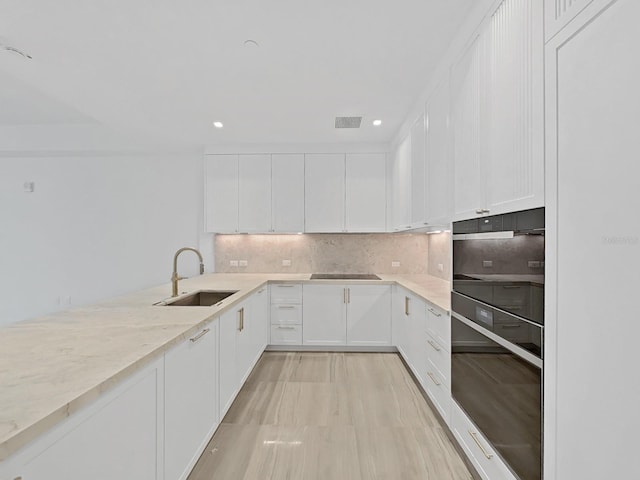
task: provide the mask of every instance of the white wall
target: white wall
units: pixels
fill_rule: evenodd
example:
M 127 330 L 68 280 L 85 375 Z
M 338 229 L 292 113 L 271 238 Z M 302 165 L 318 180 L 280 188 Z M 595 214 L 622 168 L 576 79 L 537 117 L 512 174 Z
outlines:
M 208 239 L 202 233 L 202 155 L 195 153 L 158 155 L 152 154 L 75 154 L 0 154 L 0 326 L 68 307 L 64 298 L 70 296 L 72 306 L 92 303 L 100 299 L 170 281 L 173 253 L 182 246 L 195 246 Z M 197 260 L 186 253 L 181 261 L 181 274 L 196 274 Z M 24 181 L 35 181 L 35 193 L 24 193 Z M 207 263 L 207 270 L 212 270 L 212 263 Z

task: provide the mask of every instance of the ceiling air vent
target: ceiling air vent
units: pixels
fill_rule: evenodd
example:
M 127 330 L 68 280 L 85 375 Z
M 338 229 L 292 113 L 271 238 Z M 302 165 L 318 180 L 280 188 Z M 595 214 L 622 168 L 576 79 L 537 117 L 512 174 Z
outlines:
M 335 129 L 344 128 L 360 128 L 362 119 L 361 115 L 356 117 L 335 117 Z

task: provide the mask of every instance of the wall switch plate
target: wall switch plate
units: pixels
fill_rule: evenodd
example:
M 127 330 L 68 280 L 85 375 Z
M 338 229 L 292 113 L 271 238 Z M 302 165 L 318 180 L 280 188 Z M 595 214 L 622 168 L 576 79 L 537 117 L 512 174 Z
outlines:
M 230 262 L 230 266 L 235 267 L 239 266 L 238 265 L 238 261 L 236 260 L 231 260 Z
M 443 272 L 444 268 L 443 264 L 442 263 L 438 263 L 437 268 L 439 272 Z
M 245 267 L 248 266 L 248 261 L 246 260 L 240 260 L 239 262 L 239 266 L 241 267 Z
M 392 267 L 400 267 L 400 262 L 398 261 L 392 261 L 391 264 Z
M 283 259 L 282 262 L 282 266 L 291 266 L 291 260 L 285 259 Z
M 528 267 L 533 268 L 538 268 L 541 266 L 541 262 L 539 261 L 528 261 Z
M 482 262 L 482 266 L 486 268 L 489 268 L 493 266 L 493 262 L 490 260 L 485 260 Z

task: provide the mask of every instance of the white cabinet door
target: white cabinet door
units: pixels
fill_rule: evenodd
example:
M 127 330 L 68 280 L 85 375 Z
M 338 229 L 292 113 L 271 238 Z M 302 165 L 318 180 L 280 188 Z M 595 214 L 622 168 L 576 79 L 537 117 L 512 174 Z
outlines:
M 218 341 L 217 334 L 218 322 L 212 322 L 185 341 L 168 352 L 165 357 L 165 479 L 185 479 L 188 475 L 218 424 L 218 381 L 217 377 Z
M 346 345 L 346 289 L 341 285 L 303 285 L 303 345 Z
M 21 478 L 25 480 L 50 480 L 54 479 L 77 480 L 103 480 L 124 479 L 157 480 L 162 478 L 157 459 L 162 457 L 158 446 L 159 413 L 158 384 L 161 372 L 154 368 L 119 387 L 117 394 L 106 394 L 109 400 L 99 399 L 99 407 L 93 405 L 87 406 L 93 413 L 81 421 L 71 416 L 68 421 L 74 426 L 60 425 L 43 437 L 44 442 L 39 442 L 24 453 L 29 458 L 20 466 L 15 468 L 15 475 L 10 478 Z M 85 415 L 86 411 L 81 410 L 73 415 L 80 416 Z M 50 438 L 63 434 L 55 440 Z
M 449 77 L 447 76 L 436 88 L 427 102 L 425 108 L 426 139 L 425 150 L 426 175 L 425 216 L 426 222 L 430 225 L 446 225 L 451 222 L 452 180 L 452 174 L 450 152 L 451 136 L 449 126 Z
M 420 227 L 424 226 L 425 220 L 425 116 L 421 115 L 411 128 L 411 187 L 411 223 L 413 227 Z
M 239 326 L 237 333 L 236 370 L 236 378 L 240 388 L 248 376 L 252 365 L 255 347 L 255 333 L 256 327 L 252 312 L 252 305 L 249 298 L 234 308 L 236 312 Z
M 239 195 L 238 172 L 238 155 L 207 155 L 204 160 L 205 164 L 205 227 L 207 232 L 222 233 L 238 233 L 238 205 Z
M 305 156 L 305 232 L 344 232 L 345 198 L 345 154 L 314 154 Z
M 386 154 L 346 154 L 346 206 L 345 229 L 349 232 L 384 232 L 386 228 Z
M 252 369 L 266 347 L 268 342 L 269 330 L 269 317 L 270 311 L 268 286 L 264 286 L 251 296 L 251 321 L 253 344 L 253 358 L 251 366 Z
M 240 384 L 237 372 L 236 360 L 237 354 L 237 336 L 240 326 L 239 311 L 235 308 L 220 316 L 219 321 L 219 405 L 220 411 L 219 418 L 221 422 L 238 392 Z
M 407 301 L 407 292 L 402 287 L 394 286 L 392 302 L 392 342 L 398 349 L 400 353 L 407 363 L 409 363 L 409 330 L 408 317 L 406 313 Z
M 304 232 L 304 211 L 305 197 L 304 190 L 305 186 L 304 169 L 304 154 L 272 154 L 272 170 L 271 174 L 272 184 L 272 209 L 271 228 L 273 232 L 288 233 Z
M 424 387 L 427 376 L 427 354 L 426 313 L 426 303 L 419 297 L 413 294 L 407 294 L 408 301 L 407 306 L 408 327 L 409 345 L 409 361 L 414 373 Z
M 259 233 L 269 232 L 271 228 L 271 160 L 270 155 L 254 155 L 239 155 L 239 202 L 238 209 L 239 221 L 238 228 L 240 232 Z
M 640 478 L 637 433 L 640 429 L 640 377 L 637 370 L 637 340 L 640 335 L 637 308 L 640 256 L 640 217 L 638 213 L 638 133 L 640 129 L 640 56 L 632 52 L 640 42 L 640 2 L 634 0 L 594 1 L 547 45 L 547 209 L 547 244 L 545 296 L 545 372 L 544 376 L 545 444 L 544 478 L 552 480 L 571 478 Z M 597 231 L 586 235 L 584 225 L 592 223 L 597 219 Z
M 392 173 L 391 204 L 391 226 L 390 230 L 395 231 L 405 230 L 411 227 L 411 158 L 411 138 L 409 134 L 405 139 L 402 140 L 394 152 Z
M 543 119 L 544 107 L 543 84 L 543 14 L 542 3 L 538 0 L 504 0 L 490 18 L 487 28 L 490 74 L 490 83 L 488 113 L 482 117 L 490 126 L 488 156 L 483 160 L 487 175 L 486 209 L 495 214 L 544 206 L 544 146 Z
M 485 203 L 484 196 L 485 186 L 484 171 L 482 167 L 482 159 L 486 157 L 485 153 L 488 141 L 488 126 L 485 101 L 487 90 L 487 75 L 486 34 L 480 32 L 469 45 L 460 59 L 452 68 L 452 116 L 454 140 L 453 145 L 454 175 L 454 213 L 455 219 L 473 218 Z
M 365 345 L 369 346 L 380 345 L 391 345 L 391 287 L 387 285 L 347 285 L 347 345 Z

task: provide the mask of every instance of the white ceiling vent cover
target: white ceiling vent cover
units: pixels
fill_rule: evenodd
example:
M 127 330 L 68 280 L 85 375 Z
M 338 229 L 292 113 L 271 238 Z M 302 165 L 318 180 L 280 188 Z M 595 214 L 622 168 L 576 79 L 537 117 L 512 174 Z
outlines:
M 360 128 L 362 119 L 361 115 L 354 117 L 335 117 L 335 129 L 346 128 Z

